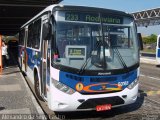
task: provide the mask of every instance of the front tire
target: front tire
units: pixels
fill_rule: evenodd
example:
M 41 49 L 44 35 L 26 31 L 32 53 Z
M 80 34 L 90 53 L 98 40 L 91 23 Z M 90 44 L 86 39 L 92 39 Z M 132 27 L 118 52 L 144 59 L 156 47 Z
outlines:
M 34 85 L 35 91 L 37 98 L 41 100 L 42 101 L 44 101 L 40 94 L 40 88 L 39 84 L 40 86 L 39 82 L 38 75 L 36 72 L 34 79 L 35 81 Z

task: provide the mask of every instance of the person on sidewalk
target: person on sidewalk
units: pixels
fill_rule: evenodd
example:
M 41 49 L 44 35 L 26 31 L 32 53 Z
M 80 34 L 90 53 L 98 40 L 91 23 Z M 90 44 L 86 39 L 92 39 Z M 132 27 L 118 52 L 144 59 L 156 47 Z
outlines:
M 8 54 L 7 50 L 7 46 L 3 40 L 2 43 L 2 68 L 8 68 L 8 61 L 7 56 Z

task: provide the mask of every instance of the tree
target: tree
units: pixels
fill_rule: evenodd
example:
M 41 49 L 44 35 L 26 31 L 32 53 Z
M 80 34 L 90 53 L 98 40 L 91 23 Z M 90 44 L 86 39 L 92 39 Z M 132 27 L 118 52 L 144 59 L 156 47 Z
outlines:
M 153 43 L 157 42 L 157 35 L 153 34 L 151 34 L 150 39 L 151 39 L 151 43 Z
M 153 34 L 149 35 L 151 36 L 143 37 L 142 39 L 144 44 L 151 44 L 156 42 L 157 40 L 157 35 Z

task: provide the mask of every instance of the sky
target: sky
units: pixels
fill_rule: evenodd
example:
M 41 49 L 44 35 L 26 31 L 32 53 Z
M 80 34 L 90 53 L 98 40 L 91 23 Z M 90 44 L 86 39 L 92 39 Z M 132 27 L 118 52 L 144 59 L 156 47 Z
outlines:
M 139 12 L 139 11 L 151 9 L 156 8 L 160 8 L 160 0 L 64 0 L 60 3 L 64 4 L 75 5 L 82 5 L 94 7 L 99 7 L 103 8 L 112 9 L 123 11 L 130 13 Z M 144 35 L 156 34 L 156 35 L 160 34 L 160 25 L 156 25 L 158 26 L 148 26 L 147 28 L 145 27 L 138 27 L 138 32 L 142 33 Z

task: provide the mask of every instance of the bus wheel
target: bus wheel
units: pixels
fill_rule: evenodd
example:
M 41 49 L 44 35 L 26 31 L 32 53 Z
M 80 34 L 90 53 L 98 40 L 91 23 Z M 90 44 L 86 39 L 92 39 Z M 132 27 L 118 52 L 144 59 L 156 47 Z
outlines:
M 36 95 L 38 99 L 41 99 L 39 100 L 44 101 L 40 94 L 40 89 L 39 84 L 40 86 L 38 78 L 38 74 L 36 73 L 34 78 L 35 82 L 34 86 Z

